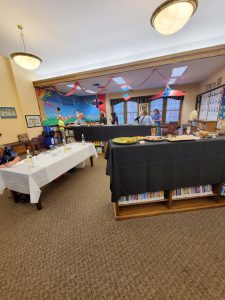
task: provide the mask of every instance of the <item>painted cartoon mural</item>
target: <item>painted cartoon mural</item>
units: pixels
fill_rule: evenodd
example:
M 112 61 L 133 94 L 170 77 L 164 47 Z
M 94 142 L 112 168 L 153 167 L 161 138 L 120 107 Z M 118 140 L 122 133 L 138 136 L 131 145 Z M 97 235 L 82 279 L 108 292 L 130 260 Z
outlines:
M 76 114 L 79 112 L 83 112 L 87 122 L 99 121 L 99 111 L 105 111 L 105 95 L 98 95 L 98 102 L 95 95 L 87 96 L 77 96 L 73 95 L 65 97 L 52 90 L 41 89 L 37 88 L 36 91 L 39 106 L 42 119 L 42 125 L 45 126 L 57 125 L 57 112 L 56 110 L 59 106 L 61 115 L 64 120 L 65 124 L 76 121 Z

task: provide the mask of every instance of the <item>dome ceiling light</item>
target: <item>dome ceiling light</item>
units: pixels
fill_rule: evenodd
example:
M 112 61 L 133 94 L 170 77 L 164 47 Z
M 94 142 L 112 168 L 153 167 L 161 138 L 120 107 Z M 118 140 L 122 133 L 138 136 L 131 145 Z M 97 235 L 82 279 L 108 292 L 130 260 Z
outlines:
M 42 62 L 42 60 L 37 56 L 30 53 L 27 53 L 26 50 L 24 38 L 23 31 L 22 33 L 23 28 L 22 25 L 18 25 L 17 28 L 22 32 L 20 33 L 24 52 L 17 52 L 10 54 L 10 57 L 21 67 L 25 69 L 32 70 L 33 70 L 39 67 L 39 66 Z
M 198 0 L 168 0 L 163 3 L 156 9 L 152 15 L 151 20 L 151 24 L 154 29 L 160 33 L 164 35 L 169 35 L 175 33 L 181 29 L 186 24 L 197 9 L 198 5 Z

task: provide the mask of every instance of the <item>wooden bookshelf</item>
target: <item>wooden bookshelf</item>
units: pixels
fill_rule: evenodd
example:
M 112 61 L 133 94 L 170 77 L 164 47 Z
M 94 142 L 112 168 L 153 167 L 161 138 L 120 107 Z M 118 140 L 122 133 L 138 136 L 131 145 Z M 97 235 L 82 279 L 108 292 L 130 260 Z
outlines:
M 221 192 L 222 184 L 212 185 L 212 193 L 199 193 L 199 195 L 193 194 L 182 196 L 178 196 L 173 195 L 173 191 L 164 191 L 164 199 L 156 199 L 142 200 L 132 201 L 132 203 L 126 202 L 113 202 L 114 212 L 116 220 L 120 220 L 139 217 L 155 216 L 164 214 L 184 212 L 205 209 L 223 207 L 225 206 L 225 197 L 220 196 Z
M 185 200 L 196 198 L 202 198 L 216 196 L 218 195 L 214 193 L 210 193 L 208 194 L 198 194 L 200 195 L 195 194 L 187 196 L 173 196 L 173 201 Z
M 115 202 L 113 203 L 114 207 L 115 219 L 118 220 L 128 219 L 132 218 L 141 217 L 154 216 L 166 214 L 179 213 L 197 210 L 204 209 L 214 208 L 225 207 L 225 201 L 224 197 L 217 203 L 207 197 L 203 198 L 190 199 L 186 200 L 174 201 L 173 206 L 170 208 L 163 202 L 150 203 L 141 205 L 136 205 L 124 206 L 117 208 L 119 203 Z
M 198 120 L 196 123 L 196 127 L 202 130 L 211 132 L 215 132 L 216 130 L 217 125 L 217 121 L 210 121 Z
M 154 199 L 144 200 L 129 201 L 123 202 L 118 202 L 118 205 L 121 206 L 136 205 L 142 205 L 151 203 L 162 202 L 168 201 L 168 199 L 162 198 L 152 198 Z

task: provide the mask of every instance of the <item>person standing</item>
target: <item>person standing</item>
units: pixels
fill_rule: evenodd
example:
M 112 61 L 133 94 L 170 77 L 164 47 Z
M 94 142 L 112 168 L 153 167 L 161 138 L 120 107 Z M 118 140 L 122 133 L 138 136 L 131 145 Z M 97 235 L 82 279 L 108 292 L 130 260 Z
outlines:
M 80 112 L 77 119 L 75 123 L 77 125 L 82 125 L 86 124 L 86 122 L 84 118 L 84 114 L 81 112 Z
M 112 116 L 111 123 L 113 125 L 118 125 L 118 117 L 115 112 L 112 112 L 111 115 Z
M 61 115 L 60 107 L 58 107 L 56 108 L 57 116 L 60 115 Z
M 146 110 L 144 110 L 142 115 L 139 120 L 139 125 L 149 125 L 154 124 L 154 123 L 151 116 L 149 116 Z
M 152 118 L 154 122 L 157 126 L 157 135 L 160 136 L 161 136 L 161 126 L 162 118 L 160 113 L 158 109 L 155 109 L 154 112 L 154 114 Z
M 61 136 L 62 141 L 66 142 L 66 137 L 65 130 L 66 126 L 60 114 L 59 113 L 57 118 L 58 120 L 58 125 Z
M 99 120 L 100 124 L 105 125 L 107 125 L 107 118 L 106 118 L 104 113 L 102 110 L 100 113 L 100 122 Z

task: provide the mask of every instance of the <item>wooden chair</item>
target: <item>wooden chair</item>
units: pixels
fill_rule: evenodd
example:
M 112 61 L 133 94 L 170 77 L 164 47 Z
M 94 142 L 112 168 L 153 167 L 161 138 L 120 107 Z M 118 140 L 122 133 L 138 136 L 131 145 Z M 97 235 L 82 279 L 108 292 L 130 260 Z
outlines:
M 175 134 L 176 128 L 177 130 L 178 122 L 170 122 L 167 127 L 166 129 L 166 127 L 162 128 L 162 131 L 163 135 L 174 134 Z
M 32 138 L 30 142 L 31 146 L 32 155 L 36 154 L 34 153 L 36 152 L 40 153 L 41 151 L 41 147 L 39 141 L 39 139 L 37 138 Z
M 41 148 L 45 149 L 45 139 L 43 135 L 38 135 L 38 140 Z

